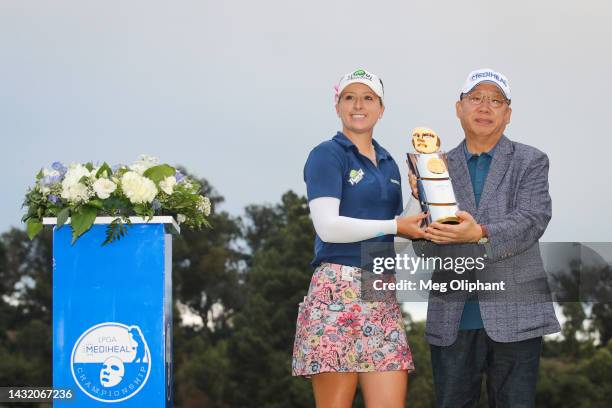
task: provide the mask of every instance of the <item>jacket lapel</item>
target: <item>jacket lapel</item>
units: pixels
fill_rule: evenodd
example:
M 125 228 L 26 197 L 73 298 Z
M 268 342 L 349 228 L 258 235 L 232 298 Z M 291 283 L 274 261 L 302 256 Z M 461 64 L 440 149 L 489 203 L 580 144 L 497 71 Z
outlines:
M 511 141 L 506 136 L 502 135 L 494 151 L 493 157 L 485 183 L 478 208 L 478 213 L 480 213 L 481 209 L 485 208 L 487 203 L 493 196 L 505 175 L 512 158 L 513 148 Z
M 453 149 L 447 154 L 448 163 L 450 172 L 449 173 L 452 180 L 453 187 L 459 209 L 468 212 L 473 215 L 476 213 L 476 208 L 474 194 L 465 157 L 464 150 L 465 139 L 463 142 Z

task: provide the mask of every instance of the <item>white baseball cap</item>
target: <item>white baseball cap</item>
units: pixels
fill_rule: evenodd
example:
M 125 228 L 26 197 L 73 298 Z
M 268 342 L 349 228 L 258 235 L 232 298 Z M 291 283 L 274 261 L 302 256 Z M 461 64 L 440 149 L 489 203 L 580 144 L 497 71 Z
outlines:
M 492 83 L 497 86 L 508 100 L 511 100 L 511 94 L 509 82 L 507 78 L 504 75 L 489 68 L 473 70 L 468 76 L 461 90 L 461 94 L 465 94 L 469 92 L 480 83 L 487 82 Z
M 339 97 L 344 89 L 349 85 L 353 83 L 361 83 L 369 87 L 375 94 L 379 96 L 384 104 L 384 88 L 382 80 L 378 76 L 363 69 L 358 69 L 349 73 L 348 73 L 341 78 L 338 84 L 334 87 L 335 91 L 335 102 L 337 105 Z

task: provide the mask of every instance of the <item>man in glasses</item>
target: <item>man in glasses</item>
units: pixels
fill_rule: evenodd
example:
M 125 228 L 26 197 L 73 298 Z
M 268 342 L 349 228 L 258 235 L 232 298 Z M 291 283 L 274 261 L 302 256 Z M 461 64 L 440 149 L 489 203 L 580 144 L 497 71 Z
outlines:
M 533 147 L 509 140 L 503 133 L 511 118 L 511 93 L 508 79 L 502 74 L 490 69 L 479 69 L 469 74 L 456 103 L 456 111 L 466 138 L 447 155 L 450 176 L 460 210 L 457 214 L 463 221 L 457 225 L 434 223 L 427 227 L 425 237 L 428 241 L 413 242 L 416 253 L 431 256 L 456 256 L 485 257 L 485 268 L 480 270 L 474 269 L 461 275 L 451 271 L 436 270 L 432 279 L 466 279 L 483 282 L 505 282 L 505 290 L 470 292 L 458 290 L 443 294 L 430 294 L 425 338 L 430 343 L 437 407 L 477 407 L 479 399 L 483 372 L 486 376 L 489 407 L 533 407 L 543 335 L 561 331 L 555 315 L 539 249 L 538 242 L 551 217 L 551 200 L 548 190 L 548 175 L 549 163 L 546 154 Z

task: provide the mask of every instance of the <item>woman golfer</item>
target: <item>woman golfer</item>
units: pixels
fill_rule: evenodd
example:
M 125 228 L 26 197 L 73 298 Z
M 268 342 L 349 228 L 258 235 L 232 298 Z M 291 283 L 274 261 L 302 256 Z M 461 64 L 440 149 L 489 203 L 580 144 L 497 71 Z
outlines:
M 299 306 L 292 366 L 293 375 L 311 378 L 317 407 L 350 407 L 359 383 L 367 406 L 403 407 L 407 389 L 407 374 L 414 369 L 398 302 L 372 302 L 361 299 L 361 243 L 372 242 L 393 242 L 394 235 L 399 234 L 413 239 L 424 237 L 420 224 L 425 215 L 395 218 L 403 209 L 399 168 L 390 154 L 373 139 L 373 128 L 384 113 L 384 91 L 382 81 L 374 74 L 360 69 L 344 76 L 336 88 L 336 111 L 342 123 L 342 132 L 316 146 L 310 153 L 304 169 L 310 212 L 316 232 L 314 270 L 307 296 Z

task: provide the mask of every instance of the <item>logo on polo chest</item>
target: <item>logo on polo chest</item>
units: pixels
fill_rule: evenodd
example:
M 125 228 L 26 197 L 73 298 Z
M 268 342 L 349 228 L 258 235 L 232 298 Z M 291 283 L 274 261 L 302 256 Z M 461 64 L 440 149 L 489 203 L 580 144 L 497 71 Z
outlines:
M 361 168 L 357 170 L 356 169 L 352 169 L 349 174 L 349 178 L 348 182 L 352 185 L 354 185 L 360 182 L 363 178 L 365 174 L 363 170 Z

